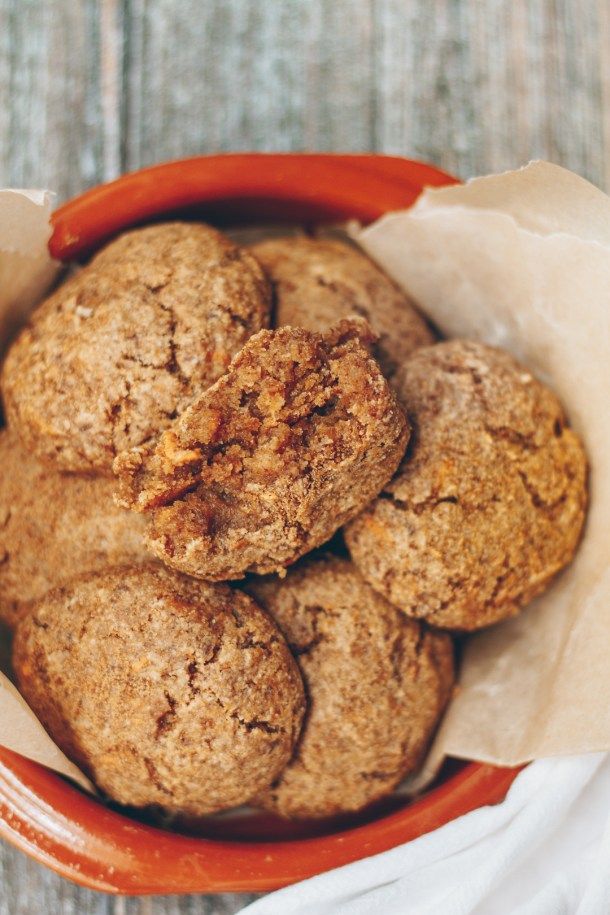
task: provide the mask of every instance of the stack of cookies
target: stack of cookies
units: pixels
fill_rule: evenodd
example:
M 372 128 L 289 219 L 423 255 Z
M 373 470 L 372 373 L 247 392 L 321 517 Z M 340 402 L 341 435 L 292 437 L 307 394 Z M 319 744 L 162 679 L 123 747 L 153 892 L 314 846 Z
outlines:
M 20 690 L 56 742 L 114 802 L 197 817 L 249 802 L 287 817 L 314 818 L 360 810 L 383 797 L 420 764 L 450 696 L 454 677 L 452 633 L 476 630 L 520 611 L 572 559 L 586 512 L 586 458 L 554 395 L 507 354 L 475 342 L 438 340 L 410 300 L 363 254 L 344 242 L 293 236 L 241 248 L 209 226 L 193 223 L 166 223 L 129 231 L 113 241 L 39 306 L 8 352 L 1 378 L 7 427 L 0 434 L 4 472 L 0 480 L 0 616 L 14 630 L 13 663 Z

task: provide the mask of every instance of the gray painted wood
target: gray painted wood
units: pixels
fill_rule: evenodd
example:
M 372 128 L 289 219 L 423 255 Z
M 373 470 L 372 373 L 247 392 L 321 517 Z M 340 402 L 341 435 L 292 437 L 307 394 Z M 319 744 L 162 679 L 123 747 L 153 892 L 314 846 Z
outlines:
M 541 156 L 573 169 L 610 190 L 610 3 L 603 0 L 181 0 L 0 0 L 0 183 L 10 186 L 45 186 L 55 189 L 62 200 L 126 170 L 169 158 L 214 151 L 249 149 L 379 151 L 429 160 L 462 177 L 511 167 Z M 237 912 L 248 896 L 116 899 L 74 888 L 5 845 L 0 847 L 0 915 L 216 915 Z

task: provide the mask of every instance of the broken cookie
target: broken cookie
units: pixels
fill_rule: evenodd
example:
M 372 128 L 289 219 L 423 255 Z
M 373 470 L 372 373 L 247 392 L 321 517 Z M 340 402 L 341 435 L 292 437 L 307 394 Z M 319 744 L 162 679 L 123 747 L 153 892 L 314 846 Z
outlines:
M 361 319 L 340 322 L 324 335 L 287 327 L 253 335 L 222 378 L 195 401 L 152 445 L 121 454 L 115 462 L 121 505 L 153 515 L 148 542 L 154 553 L 170 567 L 209 580 L 238 579 L 248 572 L 266 573 L 281 570 L 311 549 L 325 542 L 339 527 L 360 511 L 392 476 L 404 452 L 409 433 L 404 413 L 366 346 L 372 339 L 369 326 Z

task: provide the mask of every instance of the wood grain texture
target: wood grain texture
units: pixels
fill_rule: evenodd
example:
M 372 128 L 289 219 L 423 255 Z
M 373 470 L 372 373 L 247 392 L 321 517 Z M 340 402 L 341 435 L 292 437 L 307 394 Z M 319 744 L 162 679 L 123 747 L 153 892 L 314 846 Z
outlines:
M 544 157 L 574 170 L 610 190 L 610 4 L 607 0 L 139 0 L 0 0 L 0 183 L 10 186 L 47 186 L 64 199 L 126 170 L 170 158 L 224 150 L 302 150 L 379 151 L 425 159 L 463 177 L 514 167 L 534 157 Z M 6 846 L 0 846 L 0 915 L 218 915 L 236 912 L 249 900 L 246 896 L 116 899 L 73 887 Z

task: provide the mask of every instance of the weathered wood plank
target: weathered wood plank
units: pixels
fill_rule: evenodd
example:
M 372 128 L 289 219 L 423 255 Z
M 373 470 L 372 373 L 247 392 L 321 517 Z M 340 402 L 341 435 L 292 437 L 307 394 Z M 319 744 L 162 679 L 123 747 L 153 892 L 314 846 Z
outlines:
M 126 167 L 131 168 L 142 162 L 212 151 L 316 148 L 354 150 L 372 148 L 374 91 L 371 5 L 369 0 L 337 0 L 333 3 L 278 2 L 238 0 L 202 4 L 194 0 L 184 0 L 178 6 L 171 0 L 135 0 L 130 13 L 130 43 L 127 73 L 127 104 L 129 112 L 126 137 Z M 156 116 L 141 116 L 155 106 Z
M 125 170 L 161 160 L 204 152 L 246 149 L 380 151 L 430 160 L 461 176 L 514 167 L 533 157 L 549 157 L 610 190 L 610 5 L 604 0 L 375 0 L 95 0 L 0 0 L 0 182 L 10 186 L 48 186 L 64 199 Z M 116 899 L 74 888 L 5 845 L 0 845 L 0 915 L 217 915 L 236 912 L 248 899 L 241 896 Z
M 377 149 L 427 159 L 463 177 L 513 167 L 535 157 L 548 158 L 580 172 L 602 186 L 608 186 L 608 155 L 610 151 L 610 108 L 603 103 L 610 91 L 610 61 L 606 52 L 610 15 L 607 4 L 586 0 L 575 5 L 569 0 L 438 0 L 432 3 L 403 4 L 400 0 L 383 0 L 376 6 L 377 52 L 376 82 L 378 99 Z
M 406 0 L 258 0 L 181 0 L 0 0 L 0 170 L 5 183 L 49 183 L 64 197 L 128 168 L 183 155 L 227 149 L 303 149 L 378 150 L 429 159 L 463 176 L 512 166 L 534 156 L 545 156 L 573 168 L 603 185 L 608 184 L 610 132 L 610 58 L 606 53 L 610 15 L 607 4 L 591 0 L 575 4 L 569 0 Z
M 0 6 L 3 36 L 0 69 L 5 75 L 1 87 L 1 108 L 5 111 L 0 138 L 0 170 L 3 183 L 14 186 L 45 185 L 55 189 L 62 199 L 99 181 L 104 173 L 104 121 L 101 115 L 100 70 L 99 66 L 100 20 L 95 3 L 34 0 L 2 0 Z
M 232 915 L 257 897 L 253 894 L 225 894 L 214 896 L 175 896 L 128 898 L 111 896 L 86 890 L 67 882 L 4 843 L 0 843 L 0 915 Z

